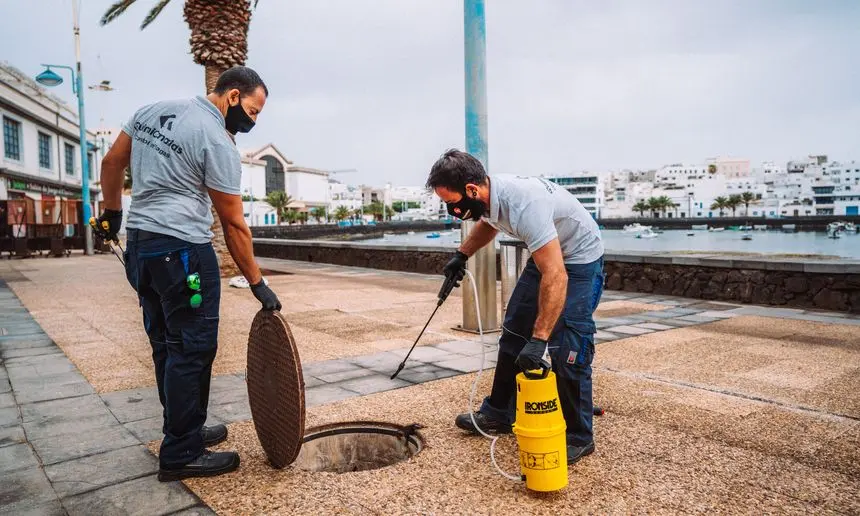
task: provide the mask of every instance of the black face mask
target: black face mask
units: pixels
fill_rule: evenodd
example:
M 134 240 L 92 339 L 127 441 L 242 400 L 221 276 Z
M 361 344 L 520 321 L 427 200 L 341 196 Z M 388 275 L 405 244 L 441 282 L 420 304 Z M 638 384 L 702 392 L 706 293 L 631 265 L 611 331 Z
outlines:
M 470 219 L 477 222 L 485 212 L 485 205 L 479 200 L 467 197 L 465 191 L 461 200 L 455 203 L 446 203 L 448 213 L 452 216 L 463 220 Z M 459 214 L 455 213 L 455 209 L 459 210 Z
M 254 127 L 255 123 L 246 112 L 242 106 L 241 101 L 233 106 L 228 106 L 227 112 L 225 118 L 225 126 L 227 131 L 234 135 L 238 132 L 247 133 Z

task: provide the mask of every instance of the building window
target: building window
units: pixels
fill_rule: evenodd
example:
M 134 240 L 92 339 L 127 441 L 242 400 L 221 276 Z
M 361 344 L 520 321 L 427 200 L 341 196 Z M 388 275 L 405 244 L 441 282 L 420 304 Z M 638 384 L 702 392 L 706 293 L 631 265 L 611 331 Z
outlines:
M 72 176 L 76 175 L 75 174 L 74 146 L 68 143 L 65 143 L 64 146 L 65 170 L 66 174 Z
M 4 116 L 3 121 L 5 156 L 7 159 L 19 161 L 21 160 L 21 123 L 17 121 Z
M 88 178 L 92 180 L 93 178 L 94 180 L 94 162 L 95 158 L 93 153 L 88 151 L 87 155 L 88 163 Z
M 49 135 L 39 132 L 38 137 L 39 166 L 44 169 L 51 169 L 51 138 Z

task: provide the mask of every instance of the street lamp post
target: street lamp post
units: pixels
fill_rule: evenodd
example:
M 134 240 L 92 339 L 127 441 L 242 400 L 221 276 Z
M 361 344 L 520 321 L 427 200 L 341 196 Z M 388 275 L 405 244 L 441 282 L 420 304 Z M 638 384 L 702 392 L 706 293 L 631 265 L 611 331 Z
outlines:
M 75 45 L 76 65 L 77 74 L 73 68 L 62 65 L 53 65 L 41 64 L 47 68 L 36 77 L 36 81 L 46 86 L 52 87 L 60 84 L 64 81 L 61 76 L 51 70 L 51 68 L 60 68 L 69 70 L 72 77 L 72 89 L 78 100 L 79 130 L 81 161 L 82 168 L 81 173 L 82 201 L 83 205 L 83 221 L 85 236 L 85 255 L 93 255 L 93 246 L 92 229 L 88 222 L 91 216 L 90 206 L 89 175 L 89 164 L 87 148 L 84 103 L 84 96 L 80 52 L 80 43 L 77 0 L 72 0 L 73 12 L 73 28 Z

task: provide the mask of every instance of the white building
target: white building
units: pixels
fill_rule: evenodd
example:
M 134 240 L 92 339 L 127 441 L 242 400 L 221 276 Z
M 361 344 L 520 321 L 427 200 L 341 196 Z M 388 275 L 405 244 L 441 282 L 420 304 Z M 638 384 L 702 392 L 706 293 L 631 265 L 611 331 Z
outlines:
M 59 204 L 39 202 L 81 198 L 82 173 L 86 173 L 90 182 L 91 213 L 98 213 L 100 152 L 95 144 L 96 134 L 87 131 L 89 170 L 82 171 L 78 115 L 64 101 L 51 94 L 22 72 L 4 62 L 0 64 L 0 117 L 3 127 L 3 140 L 0 149 L 0 200 L 22 200 L 20 211 L 29 211 L 36 220 L 30 220 L 30 224 L 78 223 L 74 208 L 64 214 L 60 214 Z
M 329 214 L 334 215 L 340 207 L 344 207 L 352 214 L 363 208 L 363 196 L 361 187 L 346 184 L 333 180 L 329 180 Z
M 542 176 L 548 180 L 563 187 L 574 195 L 592 216 L 596 219 L 601 217 L 601 212 L 604 202 L 604 182 L 598 174 L 586 172 L 576 172 L 571 174 L 552 176 Z
M 274 191 L 284 191 L 290 196 L 292 200 L 288 207 L 299 212 L 309 212 L 313 209 L 320 207 L 324 208 L 329 206 L 329 175 L 327 171 L 296 165 L 291 161 L 271 143 L 260 149 L 244 153 L 244 157 L 257 162 L 262 162 L 265 169 L 263 187 L 262 191 L 258 193 L 256 187 L 253 196 L 264 200 L 268 194 Z M 255 183 L 259 187 L 259 180 Z

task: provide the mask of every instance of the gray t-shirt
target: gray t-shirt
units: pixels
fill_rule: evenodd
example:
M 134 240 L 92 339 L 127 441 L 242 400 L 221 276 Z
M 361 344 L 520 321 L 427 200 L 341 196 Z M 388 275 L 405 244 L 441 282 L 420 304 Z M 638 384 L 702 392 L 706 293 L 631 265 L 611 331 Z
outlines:
M 482 219 L 495 228 L 523 241 L 532 254 L 557 237 L 560 241 L 564 262 L 570 264 L 584 264 L 593 262 L 604 254 L 604 248 L 597 223 L 577 199 L 565 189 L 543 178 L 506 175 L 492 175 L 490 179 L 490 205 L 489 216 Z
M 130 168 L 133 182 L 131 200 L 126 227 L 160 233 L 198 244 L 209 242 L 213 236 L 210 229 L 213 222 L 208 188 L 229 194 L 240 195 L 241 161 L 237 148 L 225 129 L 224 117 L 206 97 L 198 96 L 191 99 L 164 101 L 145 106 L 138 110 L 122 129 L 132 140 Z

